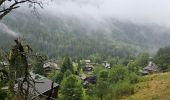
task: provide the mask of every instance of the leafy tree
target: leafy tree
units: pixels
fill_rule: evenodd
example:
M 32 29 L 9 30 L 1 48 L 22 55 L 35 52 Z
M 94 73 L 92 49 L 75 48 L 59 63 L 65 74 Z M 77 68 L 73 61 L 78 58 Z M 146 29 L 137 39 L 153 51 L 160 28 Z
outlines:
M 0 96 L 1 100 L 5 100 L 6 96 L 7 98 L 7 93 L 4 91 L 0 89 Z
M 96 66 L 94 69 L 94 74 L 98 76 L 101 70 L 103 70 L 103 66 Z
M 132 72 L 130 72 L 129 76 L 129 80 L 131 84 L 134 84 L 139 82 L 139 77 L 136 73 Z
M 97 83 L 96 89 L 96 93 L 98 96 L 98 98 L 99 96 L 101 100 L 103 100 L 104 96 L 108 94 L 109 90 L 109 87 L 110 85 L 108 81 L 109 76 L 109 72 L 105 70 L 101 70 L 103 71 L 100 71 Z
M 64 59 L 61 69 L 61 72 L 64 73 L 68 70 L 72 73 L 74 73 L 74 70 L 73 65 L 71 60 L 67 55 Z
M 146 66 L 147 66 L 149 58 L 149 54 L 147 53 L 142 53 L 144 54 L 140 54 L 138 58 L 136 59 L 135 63 L 141 68 L 145 67 Z
M 74 75 L 71 75 L 69 76 L 65 79 L 63 81 L 61 85 L 61 92 L 60 90 L 61 94 L 60 99 L 63 100 L 83 100 L 83 91 L 80 80 Z
M 132 62 L 134 61 L 130 62 L 129 62 L 127 66 L 128 66 L 129 73 L 130 72 L 135 72 L 137 75 L 139 72 L 139 67 L 137 63 L 138 62 Z
M 115 98 L 118 98 L 115 100 L 119 99 L 118 100 L 121 98 L 123 97 L 121 96 L 126 96 L 130 95 L 134 93 L 134 85 L 129 83 L 129 81 L 121 81 L 123 82 L 119 82 L 113 85 L 113 93 Z
M 68 70 L 64 73 L 64 77 L 67 77 L 73 73 L 69 70 Z
M 110 75 L 111 82 L 116 83 L 120 81 L 125 80 L 128 78 L 128 70 L 125 66 L 121 65 L 116 65 L 113 69 L 112 67 L 109 77 Z
M 160 68 L 162 70 L 166 70 L 170 68 L 170 47 L 166 47 L 164 48 L 160 48 L 155 56 L 154 61 Z
M 128 65 L 128 70 L 131 72 L 136 72 L 134 73 L 138 74 L 139 70 L 140 69 L 146 66 L 147 66 L 149 59 L 149 54 L 147 53 L 143 53 L 139 55 L 136 60 L 132 60 L 128 63 L 127 67 Z
M 89 85 L 85 92 L 86 92 L 86 96 L 87 94 L 91 99 L 88 100 L 94 100 L 93 97 L 95 96 L 96 92 L 96 86 L 92 84 L 89 84 Z
M 63 81 L 64 74 L 60 72 L 56 71 L 52 71 L 48 76 L 48 78 L 52 80 L 57 83 L 61 83 L 62 79 Z
M 42 4 L 43 6 L 42 1 L 36 0 L 1 0 L 0 3 L 0 8 L 4 8 L 2 9 L 0 9 L 0 20 L 5 16 L 15 9 L 19 8 L 20 6 L 24 4 L 28 4 L 30 8 L 31 8 L 35 9 L 38 4 L 40 8 L 41 7 L 42 8 L 43 7 Z
M 78 60 L 77 70 L 79 74 L 79 72 L 80 72 L 82 68 L 81 65 L 80 60 Z
M 47 57 L 45 56 L 37 55 L 33 65 L 33 72 L 36 74 L 45 75 L 45 72 L 43 66 L 45 60 L 47 60 Z
M 92 61 L 98 63 L 102 61 L 102 56 L 98 53 L 94 53 L 96 54 L 91 54 L 89 57 Z
M 0 81 L 0 98 L 1 100 L 5 100 L 5 99 L 7 96 L 7 92 L 1 89 L 4 85 L 5 83 L 4 82 L 6 81 Z
M 112 67 L 118 64 L 119 62 L 119 57 L 113 57 L 115 58 L 109 57 L 108 60 L 110 64 L 111 68 Z
M 99 75 L 99 79 L 103 81 L 107 81 L 109 77 L 109 72 L 107 70 L 103 70 L 101 71 L 100 71 Z

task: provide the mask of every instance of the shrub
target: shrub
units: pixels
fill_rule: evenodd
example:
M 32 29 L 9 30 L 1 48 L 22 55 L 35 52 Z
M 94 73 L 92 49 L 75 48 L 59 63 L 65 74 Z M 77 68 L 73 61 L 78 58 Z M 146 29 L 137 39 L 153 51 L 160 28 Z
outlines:
M 137 75 L 133 72 L 129 74 L 129 80 L 131 84 L 134 84 L 139 82 L 139 76 Z
M 69 76 L 62 81 L 61 86 L 60 93 L 61 93 L 59 97 L 60 99 L 61 100 L 83 100 L 83 91 L 82 87 L 81 82 L 78 77 L 74 75 L 71 75 Z
M 63 73 L 56 71 L 52 71 L 48 76 L 48 78 L 56 82 L 56 83 L 60 83 L 63 79 L 64 76 Z
M 116 67 L 112 69 L 109 76 L 110 76 L 111 82 L 116 83 L 120 81 L 127 80 L 128 80 L 128 69 L 124 66 L 120 65 L 116 65 L 118 66 L 114 66 Z
M 120 97 L 133 94 L 134 92 L 134 86 L 127 81 L 122 81 L 124 82 L 120 82 L 114 85 L 113 90 L 114 96 L 116 97 Z

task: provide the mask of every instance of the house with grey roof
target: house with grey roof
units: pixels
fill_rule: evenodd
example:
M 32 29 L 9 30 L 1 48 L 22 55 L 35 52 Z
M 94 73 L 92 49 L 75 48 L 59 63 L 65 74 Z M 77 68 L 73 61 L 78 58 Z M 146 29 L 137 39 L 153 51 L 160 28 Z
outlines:
M 52 91 L 51 98 L 53 98 L 49 100 L 55 100 L 57 97 L 58 90 L 59 86 L 60 85 L 48 79 L 47 78 L 37 74 L 30 73 L 32 78 L 34 81 L 35 82 L 32 82 L 34 87 L 31 86 L 33 85 L 30 85 L 29 90 L 29 96 L 32 98 L 29 100 L 35 100 L 39 99 L 38 100 L 43 97 L 47 98 L 50 94 Z M 14 88 L 17 93 L 18 88 L 19 90 L 18 84 L 19 83 L 16 83 Z M 27 83 L 24 83 L 23 88 L 27 89 Z M 20 78 L 16 80 L 18 81 L 18 82 L 23 80 L 23 78 Z
M 139 71 L 142 75 L 145 75 L 154 73 L 159 72 L 159 69 L 157 65 L 151 61 L 149 61 L 147 66 L 143 68 L 143 69 Z
M 54 70 L 60 70 L 60 68 L 56 62 L 48 61 L 44 63 L 43 67 L 46 73 L 48 73 Z

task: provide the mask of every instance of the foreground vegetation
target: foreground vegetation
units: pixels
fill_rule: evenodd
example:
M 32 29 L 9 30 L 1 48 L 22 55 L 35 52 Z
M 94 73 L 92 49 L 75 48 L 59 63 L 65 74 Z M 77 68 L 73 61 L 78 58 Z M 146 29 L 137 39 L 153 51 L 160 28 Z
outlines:
M 127 57 L 117 57 L 119 56 L 108 57 L 106 61 L 110 63 L 110 67 L 104 67 L 102 61 L 103 63 L 102 57 L 95 55 L 91 56 L 90 59 L 93 63 L 93 70 L 86 71 L 85 68 L 91 66 L 90 63 L 86 64 L 85 60 L 79 59 L 73 60 L 67 55 L 62 59 L 58 59 L 58 65 L 59 69 L 51 71 L 47 73 L 43 67 L 44 63 L 48 60 L 47 56 L 36 53 L 32 53 L 32 49 L 27 45 L 22 45 L 17 39 L 16 45 L 11 49 L 9 53 L 7 51 L 6 58 L 1 52 L 0 59 L 2 62 L 6 62 L 8 64 L 5 68 L 2 64 L 0 67 L 1 74 L 0 72 L 0 94 L 1 98 L 6 99 L 13 99 L 17 98 L 17 100 L 29 100 L 29 91 L 23 92 L 25 91 L 20 90 L 14 90 L 14 85 L 18 83 L 21 87 L 17 87 L 22 89 L 22 84 L 20 85 L 19 78 L 25 78 L 26 81 L 21 82 L 24 84 L 30 84 L 32 80 L 30 80 L 30 76 L 29 72 L 33 72 L 42 76 L 47 77 L 54 82 L 59 84 L 58 92 L 55 94 L 58 100 L 108 100 L 129 99 L 146 99 L 151 100 L 149 99 L 169 98 L 168 96 L 170 92 L 167 90 L 165 90 L 169 88 L 169 77 L 168 77 L 170 73 L 156 74 L 148 76 L 141 77 L 139 70 L 144 68 L 147 64 L 149 60 L 157 61 L 157 64 L 161 66 L 159 66 L 160 72 L 168 71 L 170 63 L 169 62 L 170 48 L 168 47 L 160 49 L 153 59 L 149 59 L 149 54 L 145 53 L 141 54 L 136 57 L 131 56 Z M 82 74 L 93 79 L 89 80 L 82 79 Z M 29 64 L 32 65 L 29 69 Z M 20 46 L 23 48 L 18 48 Z M 10 87 L 6 89 L 3 88 Z M 18 93 L 16 95 L 15 91 Z M 39 97 L 43 100 L 45 99 Z M 45 100 L 50 100 L 49 98 Z
M 140 82 L 136 85 L 135 90 L 136 91 L 135 94 L 130 96 L 125 99 L 130 100 L 169 100 L 170 98 L 170 72 L 165 72 L 167 73 L 162 73 L 150 75 L 145 76 L 141 78 Z

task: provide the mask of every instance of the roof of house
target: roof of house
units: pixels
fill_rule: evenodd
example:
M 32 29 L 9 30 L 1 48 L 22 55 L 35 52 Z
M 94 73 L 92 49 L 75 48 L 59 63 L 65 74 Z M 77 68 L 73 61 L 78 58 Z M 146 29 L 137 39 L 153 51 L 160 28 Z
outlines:
M 85 74 L 81 74 L 80 77 L 82 80 L 86 79 L 87 76 Z
M 90 60 L 83 60 L 87 63 L 90 63 L 92 61 Z
M 151 61 L 150 61 L 147 66 L 143 68 L 143 70 L 147 71 L 145 70 L 152 71 L 158 71 L 158 66 L 155 65 L 157 64 L 155 64 Z
M 29 92 L 30 90 L 30 94 L 31 96 L 34 92 L 35 96 L 39 96 L 39 95 L 44 93 L 50 90 L 51 90 L 52 81 L 48 79 L 47 78 L 37 74 L 32 74 L 31 72 L 31 77 L 33 78 L 36 83 L 35 84 L 34 83 L 35 87 L 36 88 L 30 87 Z M 55 84 L 54 82 L 53 87 L 57 87 L 60 85 L 56 83 Z M 15 84 L 15 89 L 17 89 L 18 85 L 19 84 Z M 27 87 L 25 83 L 24 89 L 25 88 Z M 21 77 L 20 79 L 22 79 Z M 36 89 L 36 93 L 35 91 Z
M 43 66 L 43 68 L 50 68 L 48 67 L 56 69 L 60 69 L 56 63 L 52 62 L 46 62 Z
M 139 72 L 143 74 L 148 74 L 149 72 L 145 70 L 140 70 Z

